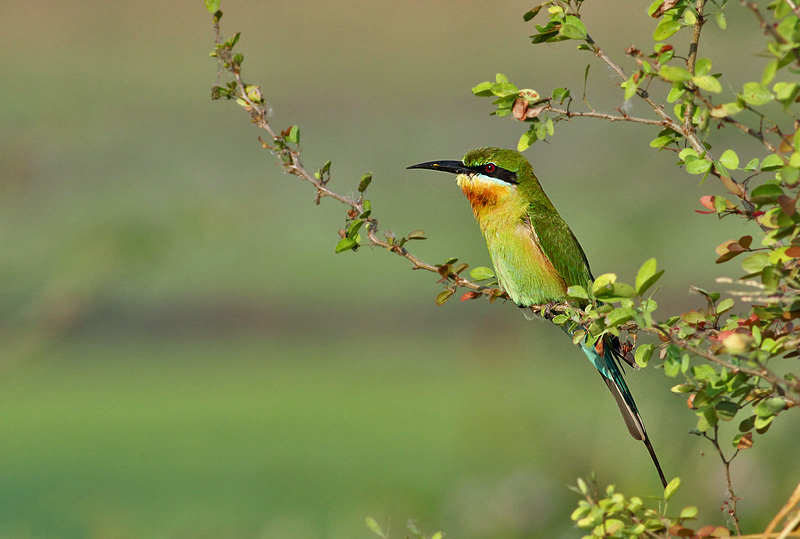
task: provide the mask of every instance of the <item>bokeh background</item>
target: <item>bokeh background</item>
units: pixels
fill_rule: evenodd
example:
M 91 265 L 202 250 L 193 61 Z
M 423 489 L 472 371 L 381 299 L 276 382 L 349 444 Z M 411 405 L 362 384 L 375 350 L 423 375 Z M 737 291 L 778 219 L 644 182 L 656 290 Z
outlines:
M 0 112 L 0 284 L 0 536 L 17 538 L 150 537 L 370 538 L 363 520 L 369 515 L 402 538 L 409 517 L 430 533 L 442 529 L 459 538 L 579 537 L 568 517 L 578 498 L 566 487 L 590 473 L 628 493 L 661 492 L 644 447 L 630 439 L 606 388 L 570 341 L 546 323 L 528 322 L 510 305 L 454 301 L 435 307 L 436 279 L 377 249 L 334 255 L 345 211 L 330 199 L 314 207 L 312 189 L 280 171 L 237 105 L 209 100 L 216 72 L 211 19 L 200 0 L 75 3 L 34 0 L 4 5 L 4 79 Z M 515 147 L 522 125 L 489 116 L 490 101 L 473 97 L 468 89 L 499 72 L 544 94 L 565 85 L 580 97 L 585 64 L 591 64 L 586 95 L 595 109 L 609 112 L 622 104 L 611 71 L 572 44 L 530 46 L 533 26 L 521 20 L 529 2 L 419 1 L 223 0 L 223 34 L 240 32 L 246 80 L 261 84 L 278 128 L 300 124 L 304 161 L 311 169 L 333 160 L 333 188 L 350 193 L 364 171 L 376 175 L 369 194 L 384 231 L 425 230 L 430 239 L 412 246 L 431 263 L 456 255 L 474 266 L 490 264 L 471 211 L 449 177 L 404 169 L 405 165 L 438 158 L 457 158 L 470 148 L 487 145 Z M 674 155 L 647 148 L 655 133 L 647 127 L 586 120 L 559 125 L 555 138 L 528 151 L 548 193 L 581 240 L 596 274 L 612 271 L 631 282 L 640 264 L 653 255 L 666 271 L 656 296 L 665 314 L 703 305 L 688 284 L 717 289 L 714 246 L 745 231 L 739 223 L 694 213 L 699 196 L 722 192 L 673 167 Z M 628 375 L 665 469 L 684 480 L 674 506 L 698 504 L 705 523 L 729 524 L 720 510 L 725 493 L 722 470 L 709 444 L 687 434 L 696 421 L 659 370 L 651 368 Z M 787 417 L 734 464 L 744 528 L 759 531 L 787 498 L 800 472 L 797 421 Z M 748 15 L 732 2 L 725 34 L 710 25 L 700 47 L 733 88 L 760 75 L 762 38 Z M 645 16 L 646 2 L 607 1 L 584 6 L 592 36 L 620 62 L 629 43 L 650 51 L 653 21 Z M 713 135 L 748 159 L 760 153 L 723 132 Z M 641 103 L 631 103 L 631 114 L 648 114 Z M 722 273 L 739 276 L 734 261 Z

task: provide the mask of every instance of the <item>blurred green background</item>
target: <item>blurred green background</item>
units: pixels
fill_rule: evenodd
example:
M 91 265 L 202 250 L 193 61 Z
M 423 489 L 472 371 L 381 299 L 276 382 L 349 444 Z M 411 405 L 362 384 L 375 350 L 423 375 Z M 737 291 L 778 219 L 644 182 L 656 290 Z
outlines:
M 338 538 L 371 537 L 363 522 L 370 515 L 402 537 L 409 517 L 430 533 L 442 529 L 459 538 L 579 537 L 568 517 L 578 498 L 565 487 L 590 473 L 632 495 L 661 492 L 645 448 L 629 438 L 613 401 L 581 354 L 549 324 L 527 321 L 510 305 L 454 301 L 437 308 L 435 279 L 376 249 L 333 255 L 344 209 L 328 199 L 316 208 L 310 187 L 282 173 L 237 105 L 209 100 L 215 73 L 211 19 L 200 0 L 78 4 L 35 0 L 4 5 L 5 77 L 0 110 L 1 371 L 0 382 L 0 537 L 193 537 Z M 592 64 L 587 91 L 592 107 L 607 112 L 621 105 L 613 73 L 571 44 L 531 47 L 523 17 L 529 2 L 348 2 L 224 0 L 223 34 L 240 32 L 246 80 L 261 84 L 278 128 L 301 125 L 304 161 L 312 170 L 331 158 L 335 189 L 352 193 L 362 172 L 374 172 L 371 201 L 384 230 L 424 229 L 430 239 L 413 245 L 420 257 L 434 263 L 454 255 L 476 266 L 490 263 L 466 202 L 448 177 L 403 170 L 410 163 L 458 156 L 482 144 L 515 147 L 523 126 L 489 116 L 489 101 L 471 96 L 469 88 L 499 72 L 544 94 L 564 85 L 580 96 L 586 62 Z M 528 151 L 548 193 L 580 239 L 597 274 L 613 271 L 629 281 L 651 255 L 667 270 L 656 296 L 665 314 L 702 305 L 688 284 L 717 289 L 713 246 L 746 230 L 738 223 L 695 214 L 700 195 L 721 193 L 672 167 L 673 155 L 648 149 L 654 130 L 632 125 L 574 121 L 559 125 L 555 138 Z M 710 445 L 686 434 L 696 421 L 659 370 L 647 369 L 627 376 L 667 473 L 685 481 L 674 505 L 699 504 L 702 522 L 728 524 L 720 508 L 725 495 L 723 473 Z M 778 509 L 800 475 L 796 449 L 799 426 L 787 417 L 734 465 L 745 529 L 759 530 Z M 709 26 L 701 48 L 735 89 L 753 68 L 760 78 L 760 35 L 738 4 L 730 6 L 728 33 Z M 639 5 L 621 1 L 586 4 L 584 15 L 593 37 L 620 61 L 629 43 L 649 51 L 653 22 Z M 759 150 L 715 133 L 749 160 Z M 632 103 L 631 114 L 648 114 L 641 103 Z M 735 262 L 722 271 L 739 276 Z

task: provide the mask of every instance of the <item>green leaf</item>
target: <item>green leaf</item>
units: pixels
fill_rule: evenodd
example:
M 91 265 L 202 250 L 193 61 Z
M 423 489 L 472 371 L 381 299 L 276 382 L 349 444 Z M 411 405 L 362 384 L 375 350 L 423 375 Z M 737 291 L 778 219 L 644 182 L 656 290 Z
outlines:
M 477 96 L 484 97 L 492 96 L 493 95 L 492 91 L 493 83 L 489 82 L 488 80 L 477 85 L 471 89 L 472 93 Z
M 549 1 L 541 4 L 526 12 L 523 16 L 524 21 L 527 22 L 533 19 L 539 13 L 542 8 L 550 3 Z
M 408 240 L 423 240 L 427 239 L 423 230 L 414 230 L 407 235 Z
M 711 60 L 707 58 L 700 58 L 696 60 L 695 69 L 695 75 L 699 77 L 707 75 L 710 71 L 712 66 Z
M 800 85 L 793 82 L 778 82 L 772 87 L 777 100 L 783 104 L 786 107 L 793 103 L 800 92 Z
M 663 270 L 659 272 L 656 271 L 656 258 L 651 258 L 644 263 L 639 270 L 635 282 L 635 286 L 637 295 L 643 295 L 661 276 L 664 272 Z
M 653 38 L 654 41 L 661 41 L 666 39 L 673 35 L 681 28 L 681 24 L 677 21 L 674 20 L 662 19 L 654 31 Z
M 438 294 L 435 299 L 435 304 L 441 306 L 454 294 L 454 290 L 446 289 Z
M 634 318 L 636 312 L 633 308 L 621 307 L 610 311 L 606 316 L 606 326 L 613 327 L 624 324 L 626 322 Z
M 286 137 L 287 142 L 294 143 L 299 143 L 300 137 L 299 127 L 297 125 L 293 125 L 290 129 L 289 133 Z
M 685 93 L 684 89 L 678 85 L 674 85 L 670 90 L 667 97 L 667 102 L 672 103 L 678 99 Z
M 594 282 L 592 287 L 593 291 L 597 291 L 611 283 L 615 283 L 617 279 L 617 275 L 612 273 L 607 273 L 599 276 Z
M 783 165 L 783 162 L 779 155 L 771 154 L 762 160 L 760 169 L 763 171 L 771 171 L 780 169 Z
M 720 156 L 719 160 L 721 164 L 725 167 L 729 169 L 737 169 L 739 164 L 739 159 L 736 153 L 732 150 L 728 149 Z
M 767 63 L 767 64 L 762 75 L 762 84 L 765 85 L 769 84 L 774 78 L 777 72 L 778 68 L 778 60 L 774 60 Z
M 573 27 L 568 30 L 568 35 L 565 33 L 564 35 L 573 39 L 585 39 L 587 36 L 587 30 L 583 22 L 577 17 L 573 15 L 567 15 L 564 20 L 565 24 L 561 27 L 563 32 L 565 26 Z
M 367 189 L 372 180 L 372 173 L 367 173 L 362 176 L 358 186 L 358 191 L 362 193 Z
M 747 273 L 760 273 L 763 268 L 769 264 L 769 255 L 765 253 L 755 253 L 742 260 L 742 269 Z
M 589 300 L 590 299 L 585 289 L 578 285 L 571 285 L 567 291 L 567 295 L 572 298 L 579 299 Z
M 339 241 L 335 248 L 335 253 L 340 253 L 352 249 L 358 245 L 358 243 L 355 238 L 345 237 Z
M 734 305 L 734 300 L 731 298 L 726 298 L 717 304 L 716 309 L 716 314 L 721 314 L 731 309 Z
M 665 374 L 669 377 L 675 377 L 680 370 L 681 363 L 677 359 L 669 357 L 671 358 L 667 358 L 664 364 L 664 370 Z
M 495 274 L 491 268 L 485 267 L 476 267 L 470 271 L 470 277 L 474 280 L 479 281 L 494 278 Z
M 652 355 L 654 349 L 654 345 L 652 343 L 649 343 L 638 346 L 635 353 L 635 363 L 641 367 L 646 367 L 648 362 Z
M 361 227 L 363 225 L 364 221 L 360 219 L 356 219 L 352 221 L 347 230 L 346 235 L 347 238 L 356 238 L 358 231 Z
M 671 82 L 685 82 L 692 79 L 691 73 L 686 69 L 676 66 L 663 65 L 659 71 L 659 75 L 664 79 Z
M 657 138 L 650 142 L 650 147 L 657 148 L 661 148 L 666 146 L 675 140 L 673 136 L 669 135 L 665 135 Z
M 367 517 L 365 522 L 368 529 L 377 535 L 386 539 L 386 535 L 383 531 L 380 526 L 375 519 L 371 517 Z
M 766 418 L 772 416 L 781 411 L 786 407 L 786 401 L 779 397 L 772 397 L 774 398 L 766 399 L 757 405 L 754 410 L 757 418 Z
M 698 513 L 697 507 L 693 506 L 689 506 L 684 508 L 683 508 L 680 514 L 680 519 L 691 519 L 695 518 Z
M 784 195 L 784 191 L 777 185 L 769 183 L 757 187 L 752 191 L 751 196 L 754 203 L 758 205 L 762 205 L 776 202 L 780 196 Z
M 664 491 L 664 500 L 666 501 L 670 499 L 681 485 L 681 481 L 679 477 L 676 477 L 669 482 Z
M 752 158 L 747 164 L 743 169 L 743 170 L 748 171 L 754 171 L 758 168 L 759 160 L 758 158 Z
M 207 10 L 212 14 L 213 14 L 219 10 L 220 2 L 220 0 L 204 0 Z
M 717 417 L 721 420 L 725 421 L 729 421 L 733 419 L 739 410 L 739 407 L 733 402 L 724 400 L 719 402 L 715 406 L 715 410 Z
M 621 85 L 625 91 L 624 96 L 624 100 L 628 100 L 632 98 L 635 94 L 638 87 L 638 82 L 635 81 L 636 73 L 634 73 L 625 81 Z
M 747 432 L 753 429 L 755 424 L 756 417 L 757 416 L 753 415 L 740 422 L 739 427 L 739 432 Z
M 528 131 L 522 134 L 518 142 L 517 149 L 519 152 L 523 152 L 533 144 L 538 138 L 535 130 L 532 126 Z
M 726 103 L 713 107 L 710 111 L 710 115 L 715 118 L 723 118 L 731 116 L 743 110 L 744 110 L 744 106 L 737 101 L 735 102 Z
M 559 103 L 563 103 L 564 99 L 568 98 L 570 95 L 569 89 L 565 88 L 557 88 L 553 90 L 552 95 L 553 100 Z
M 654 0 L 650 5 L 648 8 L 647 12 L 648 16 L 653 17 L 654 17 L 655 13 L 658 9 L 664 2 L 664 0 Z
M 715 93 L 720 93 L 722 89 L 721 85 L 717 79 L 718 78 L 708 75 L 704 75 L 702 76 L 696 76 L 692 78 L 692 82 L 698 87 L 704 90 Z
M 725 16 L 723 12 L 717 12 L 715 18 L 716 18 L 716 22 L 718 26 L 721 30 L 725 30 L 727 28 L 727 24 Z
M 686 167 L 686 171 L 691 174 L 702 174 L 708 172 L 712 166 L 712 162 L 706 160 L 702 158 L 696 158 L 692 159 L 687 159 L 685 162 Z
M 755 106 L 763 105 L 773 100 L 775 96 L 764 86 L 762 84 L 754 82 L 749 82 L 744 84 L 743 91 L 740 96 L 747 104 Z

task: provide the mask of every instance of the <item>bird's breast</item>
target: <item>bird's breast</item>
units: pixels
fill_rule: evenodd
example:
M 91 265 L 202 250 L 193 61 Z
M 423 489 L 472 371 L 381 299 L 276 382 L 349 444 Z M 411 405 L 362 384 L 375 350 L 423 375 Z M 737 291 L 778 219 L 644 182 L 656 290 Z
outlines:
M 475 216 L 486 242 L 500 285 L 511 297 L 514 302 L 520 305 L 539 304 L 564 299 L 566 287 L 565 283 L 539 245 L 535 229 L 526 218 L 528 206 L 515 188 L 510 185 L 477 176 L 460 175 L 457 179 L 458 184 L 470 202 Z

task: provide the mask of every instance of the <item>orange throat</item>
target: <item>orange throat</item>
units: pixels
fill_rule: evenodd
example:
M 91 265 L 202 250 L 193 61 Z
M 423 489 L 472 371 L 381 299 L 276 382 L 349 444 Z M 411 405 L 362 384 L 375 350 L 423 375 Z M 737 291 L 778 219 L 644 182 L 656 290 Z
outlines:
M 462 191 L 468 199 L 475 210 L 495 206 L 510 195 L 512 191 L 512 187 L 504 185 L 477 177 L 469 177 L 465 175 L 458 175 L 457 182 Z
M 512 186 L 503 184 L 475 176 L 471 177 L 462 174 L 457 177 L 457 183 L 470 203 L 476 218 L 483 230 L 493 221 L 515 222 L 524 213 L 524 205 L 521 199 Z

